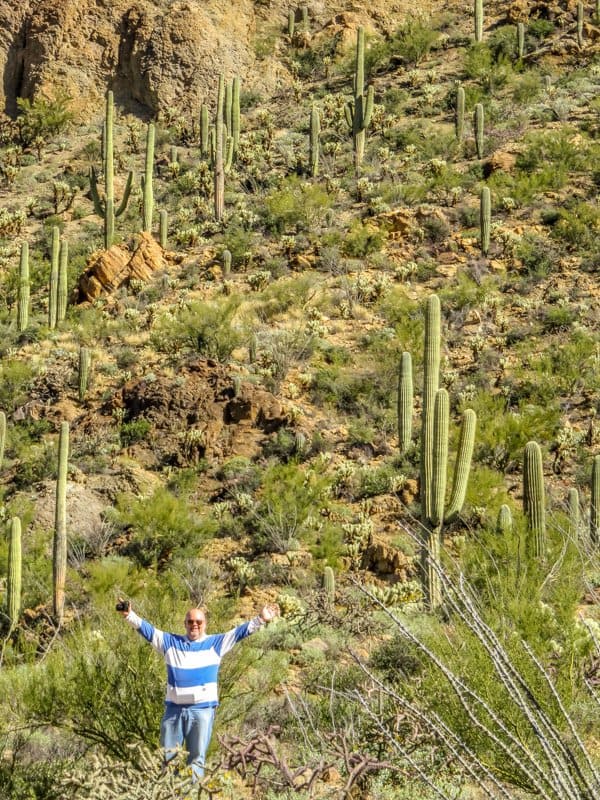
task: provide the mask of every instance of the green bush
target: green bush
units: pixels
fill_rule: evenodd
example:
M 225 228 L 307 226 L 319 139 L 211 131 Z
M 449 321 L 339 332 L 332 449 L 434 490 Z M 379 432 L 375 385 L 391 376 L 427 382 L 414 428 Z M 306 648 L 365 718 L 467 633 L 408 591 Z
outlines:
M 19 116 L 17 120 L 20 141 L 24 146 L 31 146 L 38 138 L 47 139 L 63 131 L 75 117 L 68 107 L 71 99 L 66 92 L 58 90 L 52 100 L 39 95 L 32 100 L 25 98 L 17 98 L 17 106 L 19 110 Z
M 290 176 L 284 180 L 280 188 L 272 191 L 265 197 L 263 214 L 265 224 L 270 232 L 277 234 L 291 234 L 303 231 L 311 231 L 321 223 L 327 210 L 331 207 L 333 201 L 330 195 L 319 185 L 301 181 L 297 176 Z
M 360 219 L 356 219 L 353 223 L 343 242 L 342 248 L 344 255 L 354 258 L 363 258 L 372 253 L 379 252 L 382 248 L 386 238 L 385 232 L 379 227 L 363 223 Z
M 148 420 L 141 418 L 123 424 L 120 429 L 120 436 L 122 447 L 128 447 L 145 439 L 152 428 L 151 424 Z

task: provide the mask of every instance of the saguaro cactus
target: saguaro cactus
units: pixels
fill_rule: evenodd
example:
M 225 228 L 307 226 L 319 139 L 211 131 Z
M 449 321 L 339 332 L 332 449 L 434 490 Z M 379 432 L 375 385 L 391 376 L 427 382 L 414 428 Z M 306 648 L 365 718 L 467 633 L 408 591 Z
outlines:
M 155 127 L 153 123 L 149 123 L 147 131 L 145 159 L 145 169 L 143 179 L 143 231 L 150 233 L 152 229 L 153 209 L 154 204 L 153 191 L 153 177 L 154 161 L 155 139 Z
M 91 361 L 91 353 L 88 347 L 81 347 L 79 351 L 79 369 L 78 394 L 80 402 L 84 400 L 86 395 L 89 383 L 89 377 Z
M 18 622 L 21 606 L 22 568 L 21 537 L 21 523 L 19 518 L 15 516 L 11 519 L 10 528 L 8 559 L 7 594 L 7 612 L 10 628 L 14 628 Z
M 580 505 L 579 492 L 575 487 L 568 490 L 567 501 L 567 505 L 569 524 L 569 537 L 572 542 L 577 542 L 579 537 L 580 521 Z
M 412 436 L 413 406 L 413 387 L 412 358 L 410 352 L 403 352 L 401 357 L 399 373 L 398 392 L 398 436 L 400 453 L 403 454 L 407 452 L 410 447 Z
M 363 159 L 366 135 L 366 131 L 369 126 L 373 109 L 374 97 L 373 87 L 369 85 L 366 96 L 364 89 L 364 56 L 365 40 L 364 29 L 361 25 L 357 31 L 357 40 L 355 70 L 353 81 L 353 101 L 348 103 L 345 108 L 346 119 L 352 132 L 354 152 L 355 168 L 358 172 Z
M 61 322 L 65 320 L 68 303 L 68 259 L 69 249 L 68 242 L 63 239 L 60 244 L 58 280 L 57 299 L 57 322 Z
M 210 127 L 208 106 L 203 103 L 200 110 L 200 147 L 201 155 L 204 157 L 208 156 L 210 151 L 209 138 Z
M 224 135 L 223 124 L 225 81 L 224 77 L 221 73 L 218 83 L 217 104 L 215 119 L 215 136 L 214 159 L 214 210 L 215 218 L 218 222 L 222 219 L 224 211 L 224 196 L 225 170 L 223 152 L 223 141 Z
M 525 26 L 523 22 L 517 22 L 517 55 L 519 60 L 523 59 L 525 51 Z
M 455 115 L 455 131 L 456 137 L 459 142 L 462 141 L 464 132 L 465 97 L 465 89 L 460 85 L 457 89 Z
M 590 525 L 590 539 L 594 547 L 598 545 L 600 538 L 600 454 L 594 458 L 592 466 L 591 488 Z
M 335 600 L 335 577 L 333 569 L 329 566 L 324 567 L 323 580 L 323 586 L 327 599 L 330 604 L 333 604 Z
M 309 151 L 310 172 L 312 177 L 316 177 L 318 173 L 319 165 L 320 137 L 320 117 L 318 108 L 313 104 L 311 109 L 310 120 Z
M 231 275 L 232 256 L 231 252 L 227 249 L 225 249 L 222 254 L 223 258 L 223 276 L 227 278 Z
M 28 242 L 24 241 L 21 246 L 19 279 L 18 290 L 17 319 L 17 328 L 19 332 L 24 331 L 28 325 L 30 289 L 29 272 L 29 253 Z
M 583 46 L 584 38 L 584 5 L 582 2 L 578 2 L 577 5 L 577 41 L 580 48 Z
M 491 216 L 491 196 L 489 187 L 485 186 L 481 189 L 480 202 L 480 226 L 481 248 L 483 255 L 487 256 L 489 250 L 490 242 Z
M 58 624 L 62 623 L 64 612 L 65 588 L 67 557 L 66 497 L 69 442 L 69 423 L 65 421 L 61 423 L 59 438 L 59 447 L 58 470 L 56 490 L 55 525 L 53 547 L 53 608 L 54 616 Z
M 476 103 L 474 111 L 474 134 L 477 157 L 480 159 L 483 158 L 484 152 L 484 121 L 485 123 L 484 106 L 480 103 Z
M 482 42 L 483 38 L 483 0 L 474 0 L 474 34 L 476 43 Z
M 424 385 L 422 403 L 422 416 L 420 472 L 422 504 L 425 518 L 431 518 L 430 497 L 423 487 L 431 485 L 428 479 L 432 472 L 433 450 L 433 417 L 435 397 L 439 387 L 440 345 L 441 340 L 440 327 L 440 306 L 439 299 L 435 294 L 428 298 L 425 311 L 424 368 Z
M 508 505 L 504 504 L 499 508 L 496 524 L 496 530 L 498 534 L 507 534 L 511 532 L 513 523 L 511 510 Z
M 536 558 L 540 559 L 545 557 L 546 551 L 545 493 L 541 447 L 534 441 L 530 441 L 526 444 L 524 452 L 523 475 L 523 509 L 526 516 L 530 534 L 531 554 Z
M 48 323 L 49 329 L 54 329 L 57 323 L 59 268 L 60 236 L 60 232 L 58 226 L 53 226 L 52 231 L 51 254 L 51 264 L 49 286 Z
M 159 237 L 160 245 L 163 249 L 167 249 L 168 237 L 168 214 L 167 210 L 160 210 L 159 219 Z
M 127 207 L 128 202 L 133 182 L 133 172 L 129 172 L 122 200 L 115 211 L 114 184 L 114 156 L 113 133 L 114 103 L 113 92 L 108 90 L 106 100 L 103 146 L 104 180 L 105 186 L 104 199 L 101 198 L 98 189 L 96 171 L 91 167 L 89 176 L 91 193 L 96 213 L 104 219 L 104 242 L 106 250 L 111 247 L 114 239 L 114 231 L 115 219 L 123 214 Z
M 6 439 L 6 415 L 4 411 L 0 411 L 0 469 L 2 468 L 4 456 Z
M 239 144 L 241 125 L 240 100 L 240 78 L 237 76 L 232 79 L 232 91 L 231 126 L 229 130 L 230 135 L 232 139 L 232 153 L 234 157 L 237 153 Z

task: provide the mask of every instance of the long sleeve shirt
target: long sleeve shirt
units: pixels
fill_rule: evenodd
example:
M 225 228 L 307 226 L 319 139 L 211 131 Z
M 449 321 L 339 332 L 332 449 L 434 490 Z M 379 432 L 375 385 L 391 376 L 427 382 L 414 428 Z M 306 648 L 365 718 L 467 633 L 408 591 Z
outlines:
M 190 640 L 187 636 L 164 632 L 156 628 L 152 624 L 130 611 L 126 619 L 152 646 L 164 658 L 167 668 L 167 677 L 166 704 L 193 706 L 199 708 L 218 707 L 218 689 L 217 680 L 221 659 L 235 644 L 256 631 L 263 625 L 262 619 L 258 616 L 225 633 L 205 635 L 194 641 Z

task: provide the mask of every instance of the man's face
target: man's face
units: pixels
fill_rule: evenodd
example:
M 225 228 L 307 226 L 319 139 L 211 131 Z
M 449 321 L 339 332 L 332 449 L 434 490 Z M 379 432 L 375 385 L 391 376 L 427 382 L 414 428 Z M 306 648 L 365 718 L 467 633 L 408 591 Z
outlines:
M 188 638 L 193 641 L 198 639 L 204 635 L 206 627 L 206 619 L 203 612 L 197 609 L 192 609 L 186 614 L 185 625 Z

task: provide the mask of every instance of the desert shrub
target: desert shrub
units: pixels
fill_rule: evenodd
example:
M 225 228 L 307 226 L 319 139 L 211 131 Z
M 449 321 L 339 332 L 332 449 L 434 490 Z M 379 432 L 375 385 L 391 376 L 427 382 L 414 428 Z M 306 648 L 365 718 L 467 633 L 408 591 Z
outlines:
M 135 499 L 124 495 L 118 498 L 114 521 L 126 532 L 128 543 L 125 550 L 142 566 L 163 567 L 176 554 L 197 551 L 205 540 L 217 529 L 215 524 L 198 516 L 184 498 L 176 496 L 164 488 L 158 488 L 149 498 Z
M 517 244 L 514 253 L 515 257 L 522 261 L 524 268 L 529 275 L 540 278 L 549 274 L 553 269 L 558 261 L 559 256 L 556 249 L 548 239 L 534 234 L 525 234 Z
M 325 212 L 332 206 L 332 198 L 321 186 L 301 181 L 297 176 L 291 176 L 284 180 L 280 188 L 274 190 L 265 197 L 263 214 L 265 224 L 268 230 L 276 234 L 295 233 L 302 231 L 309 231 L 320 224 L 323 219 Z
M 585 251 L 597 246 L 598 230 L 600 226 L 600 212 L 596 206 L 590 203 L 578 202 L 567 208 L 560 209 L 552 228 L 552 237 L 564 242 L 574 249 Z
M 503 86 L 507 81 L 512 71 L 510 61 L 501 51 L 497 57 L 487 42 L 472 43 L 465 56 L 464 68 L 465 76 L 476 81 L 488 92 L 493 95 L 495 91 Z
M 147 436 L 151 429 L 151 424 L 147 419 L 140 418 L 123 424 L 120 429 L 120 436 L 122 447 L 128 447 L 137 442 L 143 441 Z
M 17 106 L 19 110 L 19 116 L 17 120 L 20 142 L 26 146 L 30 146 L 39 138 L 47 139 L 60 133 L 70 124 L 74 116 L 68 107 L 71 99 L 66 92 L 58 90 L 52 100 L 39 95 L 33 100 L 26 98 L 17 98 Z
M 344 239 L 342 247 L 344 255 L 353 258 L 363 258 L 370 254 L 380 251 L 383 246 L 386 236 L 385 231 L 376 226 L 365 224 L 359 219 L 353 222 L 349 231 Z

